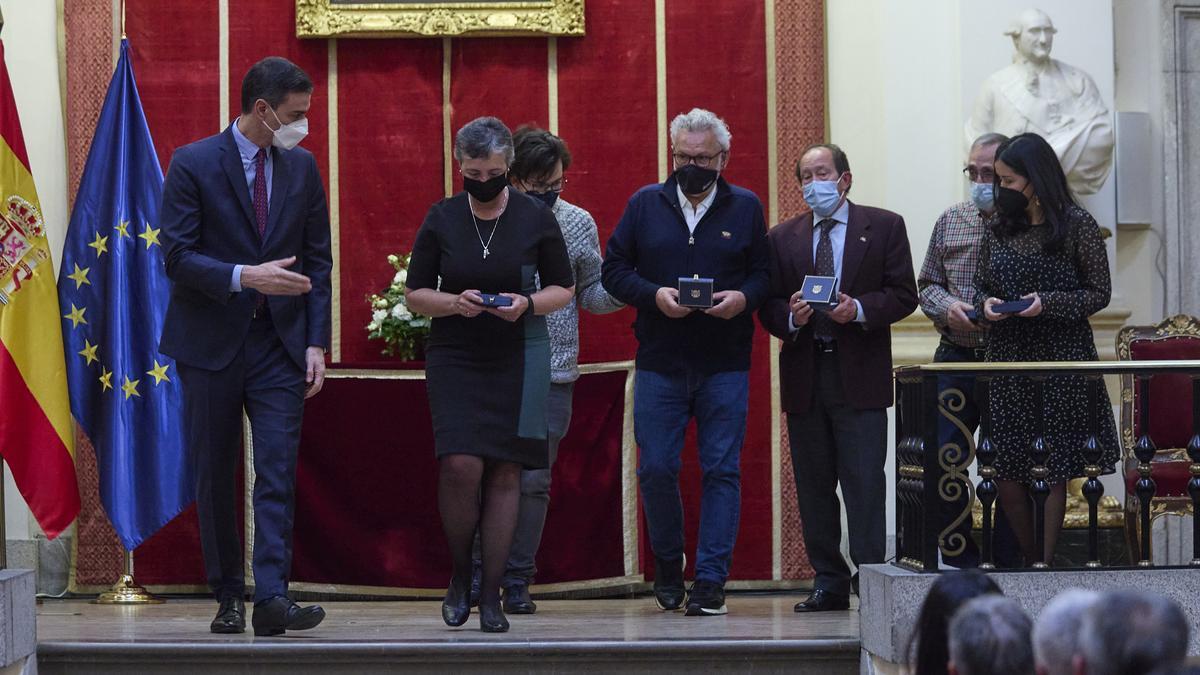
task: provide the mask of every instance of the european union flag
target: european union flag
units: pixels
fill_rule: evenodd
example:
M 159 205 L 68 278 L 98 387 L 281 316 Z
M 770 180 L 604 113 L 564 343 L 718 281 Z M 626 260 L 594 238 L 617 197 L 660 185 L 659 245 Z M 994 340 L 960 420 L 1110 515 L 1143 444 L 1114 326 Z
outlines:
M 137 92 L 127 40 L 122 40 L 119 61 L 109 86 L 77 194 L 66 239 L 58 284 L 72 413 L 95 447 L 99 468 L 101 501 L 126 550 L 132 550 L 184 509 L 193 500 L 194 488 L 184 438 L 181 389 L 174 362 L 160 354 L 157 347 L 170 294 L 157 225 L 163 175 Z

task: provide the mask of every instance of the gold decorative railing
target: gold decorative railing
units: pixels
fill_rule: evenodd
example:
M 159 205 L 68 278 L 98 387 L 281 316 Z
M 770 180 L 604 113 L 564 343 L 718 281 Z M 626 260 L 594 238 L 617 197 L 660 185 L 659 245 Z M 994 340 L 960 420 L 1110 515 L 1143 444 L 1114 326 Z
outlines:
M 1133 492 L 1138 499 L 1141 543 L 1136 566 L 1150 567 L 1151 503 L 1158 489 L 1151 471 L 1156 449 L 1150 434 L 1150 380 L 1157 374 L 1171 373 L 1189 375 L 1193 386 L 1192 433 L 1186 452 L 1191 463 L 1188 490 L 1194 513 L 1200 502 L 1200 360 L 1178 361 L 949 363 L 906 366 L 895 369 L 896 403 L 896 499 L 897 565 L 924 571 L 938 570 L 939 556 L 952 557 L 962 553 L 967 543 L 959 531 L 961 524 L 971 518 L 973 505 L 981 511 L 981 567 L 993 568 L 993 516 L 998 494 L 990 394 L 992 383 L 1002 378 L 1022 378 L 1033 383 L 1034 410 L 1043 411 L 1048 378 L 1063 375 L 1083 377 L 1087 387 L 1087 408 L 1078 414 L 1087 416 L 1087 435 L 1081 451 L 1086 462 L 1081 494 L 1087 505 L 1088 568 L 1104 567 L 1099 554 L 1100 507 L 1104 499 L 1101 460 L 1099 400 L 1106 375 L 1128 375 L 1142 382 L 1138 392 L 1139 434 L 1132 444 L 1132 453 L 1137 459 L 1138 477 Z M 1044 513 L 1051 488 L 1047 481 L 1050 452 L 1043 435 L 1044 415 L 1037 415 L 1029 454 L 1033 463 L 1028 482 L 1033 503 L 1035 551 L 1045 551 Z M 979 442 L 955 414 L 963 409 L 968 393 L 954 388 L 939 390 L 938 375 L 973 376 L 980 415 Z M 939 441 L 939 418 L 956 423 L 967 446 Z M 1200 519 L 1193 518 L 1193 567 L 1200 566 Z M 966 504 L 957 517 L 947 520 L 940 505 L 945 501 Z M 975 463 L 979 482 L 973 486 L 967 472 Z M 1034 568 L 1047 568 L 1048 559 L 1029 561 Z

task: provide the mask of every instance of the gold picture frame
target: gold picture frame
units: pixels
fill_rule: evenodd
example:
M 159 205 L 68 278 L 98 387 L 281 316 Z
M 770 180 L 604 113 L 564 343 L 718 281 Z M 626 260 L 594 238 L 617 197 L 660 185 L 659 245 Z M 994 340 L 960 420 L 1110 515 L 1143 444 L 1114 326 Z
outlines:
M 466 0 L 433 2 L 426 0 L 389 0 L 369 2 L 358 2 L 354 0 L 296 0 L 296 31 L 299 38 L 361 37 L 528 36 L 584 36 L 584 0 Z

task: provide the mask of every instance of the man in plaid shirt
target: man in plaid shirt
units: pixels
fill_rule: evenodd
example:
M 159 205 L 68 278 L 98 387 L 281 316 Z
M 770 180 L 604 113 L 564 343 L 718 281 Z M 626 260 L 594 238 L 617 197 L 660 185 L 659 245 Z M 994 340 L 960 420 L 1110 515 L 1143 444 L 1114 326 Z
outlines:
M 918 281 L 920 306 L 938 329 L 941 339 L 934 357 L 934 362 L 981 362 L 986 360 L 987 333 L 984 327 L 971 321 L 965 313 L 972 308 L 976 293 L 974 282 L 981 242 L 994 208 L 994 160 L 997 147 L 1008 139 L 1001 134 L 989 133 L 977 138 L 970 148 L 967 165 L 963 171 L 970 183 L 971 199 L 951 206 L 937 219 Z M 960 391 L 963 407 L 957 414 L 960 420 L 973 434 L 979 423 L 979 411 L 974 392 L 974 377 L 942 374 L 939 378 L 939 400 L 956 405 L 959 395 L 947 391 Z M 943 561 L 959 568 L 979 566 L 981 553 L 971 537 L 972 518 L 966 517 L 944 541 Z M 995 561 L 1003 567 L 1015 562 L 1016 542 L 997 504 L 994 537 Z M 943 416 L 939 418 L 939 448 L 953 442 L 965 450 L 970 442 L 956 426 Z M 942 501 L 943 528 L 954 521 L 968 506 L 966 490 L 959 501 Z

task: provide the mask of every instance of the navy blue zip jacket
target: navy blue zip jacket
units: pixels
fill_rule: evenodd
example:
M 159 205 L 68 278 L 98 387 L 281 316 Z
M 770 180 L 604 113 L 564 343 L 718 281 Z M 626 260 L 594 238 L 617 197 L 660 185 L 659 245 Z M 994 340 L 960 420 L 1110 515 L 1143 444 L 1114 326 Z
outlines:
M 638 309 L 634 327 L 638 343 L 637 368 L 662 373 L 698 372 L 706 374 L 750 369 L 754 311 L 766 300 L 769 290 L 768 253 L 765 223 L 761 204 L 755 193 L 718 179 L 714 201 L 690 235 L 678 198 L 677 183 L 673 176 L 663 184 L 653 184 L 640 189 L 631 198 L 608 244 L 602 270 L 602 285 L 615 298 Z M 746 296 L 747 306 L 743 312 L 728 320 L 710 316 L 697 309 L 682 319 L 670 319 L 659 310 L 654 299 L 660 286 L 678 288 L 678 278 L 695 276 L 714 278 L 714 291 L 739 290 Z

